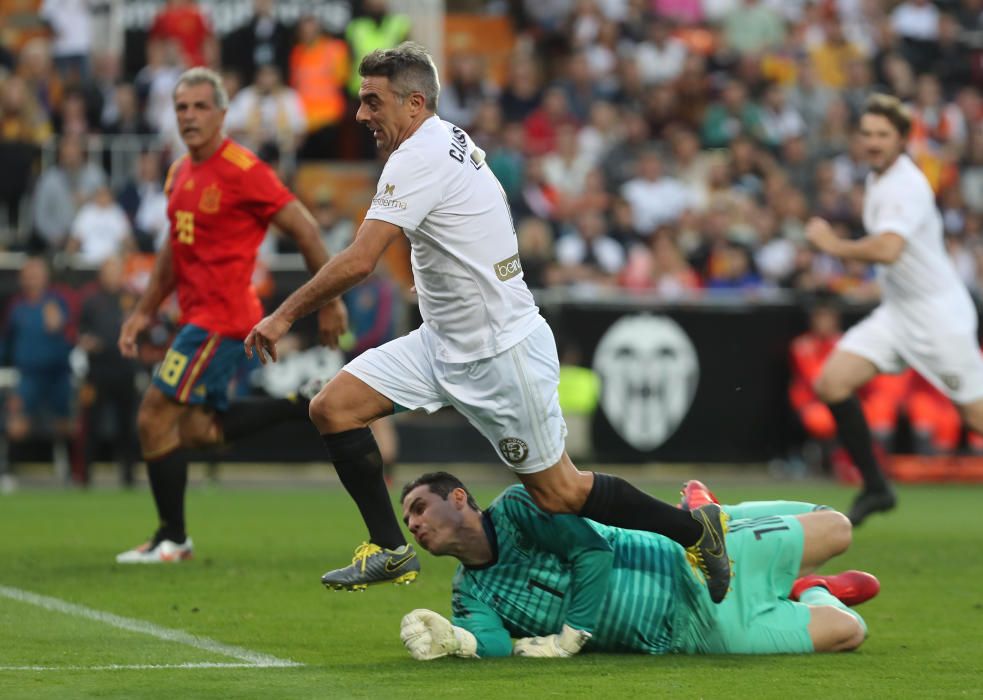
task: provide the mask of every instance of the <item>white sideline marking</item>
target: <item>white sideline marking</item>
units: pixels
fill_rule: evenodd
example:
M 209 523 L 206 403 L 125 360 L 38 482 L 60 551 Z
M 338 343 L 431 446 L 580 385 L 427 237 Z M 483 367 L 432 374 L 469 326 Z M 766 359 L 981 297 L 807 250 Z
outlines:
M 230 657 L 246 663 L 241 665 L 231 664 L 181 664 L 173 666 L 159 666 L 153 665 L 85 667 L 100 669 L 125 668 L 159 668 L 176 667 L 184 668 L 205 667 L 296 667 L 304 665 L 240 647 L 225 644 L 179 630 L 170 629 L 137 619 L 124 617 L 75 604 L 56 598 L 41 595 L 15 588 L 0 585 L 0 595 L 13 600 L 34 605 L 49 610 L 101 622 L 116 628 L 148 635 L 167 641 L 179 643 L 205 651 Z M 45 670 L 49 667 L 27 667 L 22 669 Z
M 104 671 L 127 670 L 172 669 L 209 669 L 213 668 L 230 669 L 265 668 L 256 664 L 238 663 L 202 662 L 198 663 L 168 664 L 137 664 L 129 665 L 115 664 L 96 666 L 0 666 L 0 672 L 17 671 Z

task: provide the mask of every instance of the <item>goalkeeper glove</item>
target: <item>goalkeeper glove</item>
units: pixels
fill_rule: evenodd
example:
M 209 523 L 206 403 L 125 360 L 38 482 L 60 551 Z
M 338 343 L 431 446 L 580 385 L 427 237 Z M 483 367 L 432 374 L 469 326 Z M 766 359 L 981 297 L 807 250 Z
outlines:
M 453 625 L 438 613 L 425 609 L 416 609 L 405 615 L 401 621 L 400 638 L 413 658 L 417 660 L 431 660 L 450 655 L 477 658 L 477 639 L 471 632 Z
M 513 655 L 548 658 L 567 658 L 578 653 L 592 636 L 589 632 L 577 630 L 565 624 L 560 633 L 541 637 L 529 637 L 516 640 L 513 649 Z

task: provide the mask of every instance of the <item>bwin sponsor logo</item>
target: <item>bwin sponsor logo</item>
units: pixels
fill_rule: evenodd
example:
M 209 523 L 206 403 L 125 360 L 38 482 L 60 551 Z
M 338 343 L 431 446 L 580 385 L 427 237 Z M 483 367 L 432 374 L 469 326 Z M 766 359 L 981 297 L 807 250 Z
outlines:
M 522 267 L 518 254 L 507 259 L 496 263 L 494 265 L 496 275 L 500 281 L 506 281 L 514 277 L 522 272 Z

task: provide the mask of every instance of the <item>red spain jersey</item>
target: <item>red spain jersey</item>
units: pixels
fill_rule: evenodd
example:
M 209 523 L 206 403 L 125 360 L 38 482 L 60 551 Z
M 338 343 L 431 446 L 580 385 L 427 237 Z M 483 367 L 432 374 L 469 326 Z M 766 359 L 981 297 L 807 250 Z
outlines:
M 269 166 L 247 149 L 227 139 L 209 159 L 197 165 L 186 155 L 172 165 L 165 184 L 170 225 L 170 243 L 182 324 L 193 324 L 227 337 L 243 339 L 263 315 L 262 306 L 252 284 L 258 249 L 264 238 L 271 218 L 294 198 Z

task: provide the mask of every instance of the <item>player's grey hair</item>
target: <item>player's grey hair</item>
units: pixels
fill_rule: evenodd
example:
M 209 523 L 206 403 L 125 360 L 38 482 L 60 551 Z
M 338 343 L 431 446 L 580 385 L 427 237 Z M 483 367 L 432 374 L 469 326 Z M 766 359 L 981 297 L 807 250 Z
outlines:
M 227 109 L 229 102 L 228 94 L 225 88 L 220 75 L 214 71 L 203 67 L 196 67 L 183 72 L 175 85 L 172 97 L 176 96 L 177 90 L 180 86 L 185 85 L 191 86 L 203 84 L 207 84 L 212 85 L 215 105 L 218 109 L 223 110 Z
M 423 46 L 414 42 L 406 41 L 393 48 L 376 50 L 364 57 L 359 66 L 359 75 L 363 77 L 370 76 L 388 77 L 393 92 L 403 101 L 416 91 L 424 96 L 426 109 L 436 112 L 439 97 L 440 85 L 436 67 L 431 56 Z

